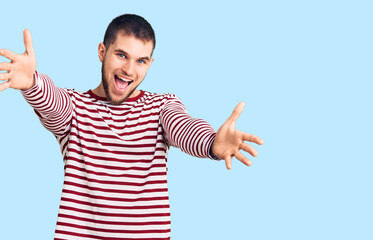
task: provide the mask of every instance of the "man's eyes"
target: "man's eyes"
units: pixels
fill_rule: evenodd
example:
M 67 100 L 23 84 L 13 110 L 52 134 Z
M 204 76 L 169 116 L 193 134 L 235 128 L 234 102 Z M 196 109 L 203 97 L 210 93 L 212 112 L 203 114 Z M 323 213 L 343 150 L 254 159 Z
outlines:
M 117 53 L 117 55 L 118 57 L 123 59 L 127 59 L 127 56 L 125 54 Z M 146 64 L 146 60 L 140 59 L 136 61 L 141 64 Z

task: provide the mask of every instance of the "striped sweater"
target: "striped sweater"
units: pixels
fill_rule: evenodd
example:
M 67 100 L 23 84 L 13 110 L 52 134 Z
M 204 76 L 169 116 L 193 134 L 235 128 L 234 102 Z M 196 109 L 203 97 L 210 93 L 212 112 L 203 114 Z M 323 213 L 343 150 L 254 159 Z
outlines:
M 83 93 L 70 89 L 62 89 L 55 86 L 48 76 L 35 72 L 36 84 L 33 88 L 22 92 L 26 100 L 34 109 L 44 127 L 53 133 L 60 145 L 65 167 L 63 188 L 55 233 L 55 239 L 75 240 L 102 239 L 108 240 L 143 239 L 161 240 L 170 239 L 170 212 L 167 182 L 167 153 L 170 146 L 174 146 L 193 156 L 200 157 L 209 157 L 209 150 L 216 134 L 213 128 L 203 120 L 190 117 L 184 106 L 176 96 L 171 94 L 155 94 L 143 91 L 137 96 L 129 99 L 120 105 L 113 105 L 89 91 Z

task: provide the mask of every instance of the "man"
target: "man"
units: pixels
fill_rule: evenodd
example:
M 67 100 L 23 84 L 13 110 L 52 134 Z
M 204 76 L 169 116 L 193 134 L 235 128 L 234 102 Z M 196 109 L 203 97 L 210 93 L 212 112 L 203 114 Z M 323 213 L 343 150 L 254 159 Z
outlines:
M 167 153 L 170 146 L 174 146 L 193 156 L 225 160 L 227 169 L 231 168 L 232 157 L 235 157 L 247 165 L 251 165 L 251 161 L 240 152 L 241 149 L 256 157 L 257 151 L 244 141 L 263 144 L 263 140 L 256 136 L 238 131 L 235 127 L 235 122 L 243 110 L 244 104 L 240 102 L 228 119 L 217 132 L 204 120 L 192 118 L 178 98 L 171 94 L 156 94 L 136 89 L 143 80 L 153 61 L 152 54 L 156 43 L 153 29 L 149 23 L 140 16 L 126 14 L 116 18 L 108 25 L 103 42 L 99 44 L 98 51 L 99 58 L 102 63 L 102 81 L 96 89 L 83 92 L 56 87 L 48 76 L 36 72 L 36 61 L 30 31 L 24 30 L 25 54 L 19 55 L 4 49 L 0 49 L 0 54 L 11 60 L 0 64 L 0 76 L 0 80 L 7 80 L 0 85 L 0 91 L 10 88 L 20 89 L 25 98 L 34 109 L 44 126 L 53 133 L 60 145 L 65 165 L 65 177 L 55 235 L 55 239 L 170 239 L 170 214 L 166 174 L 167 170 Z

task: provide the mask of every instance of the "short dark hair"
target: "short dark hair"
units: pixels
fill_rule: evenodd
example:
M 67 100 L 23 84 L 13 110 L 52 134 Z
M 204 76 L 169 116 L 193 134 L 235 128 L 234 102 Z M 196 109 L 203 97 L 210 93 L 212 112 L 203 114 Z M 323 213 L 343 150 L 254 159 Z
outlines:
M 106 30 L 103 42 L 107 49 L 111 44 L 115 42 L 118 33 L 124 32 L 123 34 L 136 37 L 138 39 L 145 41 L 152 41 L 153 47 L 152 54 L 156 45 L 155 35 L 154 31 L 152 27 L 143 17 L 133 14 L 123 14 L 113 19 L 109 25 Z

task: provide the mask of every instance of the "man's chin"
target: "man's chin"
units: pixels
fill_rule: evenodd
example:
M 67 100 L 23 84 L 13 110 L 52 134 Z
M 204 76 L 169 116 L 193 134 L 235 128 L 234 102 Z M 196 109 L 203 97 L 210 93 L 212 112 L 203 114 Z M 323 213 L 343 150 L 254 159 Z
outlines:
M 119 105 L 126 101 L 128 98 L 128 96 L 120 98 L 114 97 L 113 97 L 109 95 L 109 97 L 107 97 L 108 102 L 109 102 L 113 105 Z

